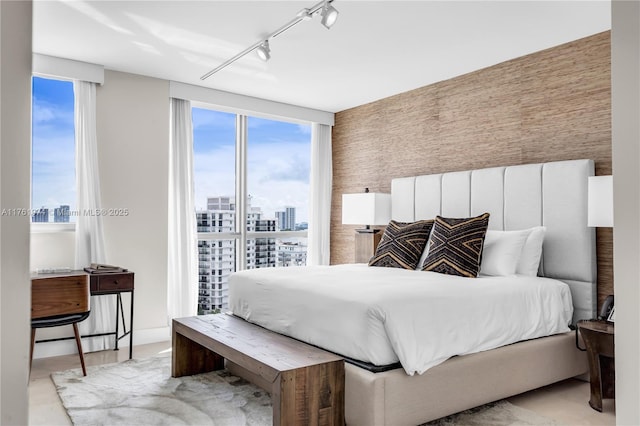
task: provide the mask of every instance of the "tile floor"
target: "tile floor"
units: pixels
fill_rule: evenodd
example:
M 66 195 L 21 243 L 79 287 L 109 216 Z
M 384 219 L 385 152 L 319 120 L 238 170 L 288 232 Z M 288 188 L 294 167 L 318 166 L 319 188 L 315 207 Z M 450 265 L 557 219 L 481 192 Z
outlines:
M 589 407 L 589 383 L 572 379 L 518 395 L 507 400 L 513 404 L 533 411 L 552 419 L 562 425 L 596 425 L 600 426 L 615 425 L 615 400 L 605 400 L 603 413 L 599 413 Z M 49 375 L 53 372 L 79 367 L 79 360 L 77 354 L 33 360 L 29 389 L 29 407 L 30 425 L 72 425 L 58 397 Z M 86 354 L 85 358 L 87 366 L 118 362 L 128 358 L 128 349 L 119 351 L 104 351 Z M 134 347 L 134 358 L 145 358 L 171 349 L 171 342 L 162 342 Z

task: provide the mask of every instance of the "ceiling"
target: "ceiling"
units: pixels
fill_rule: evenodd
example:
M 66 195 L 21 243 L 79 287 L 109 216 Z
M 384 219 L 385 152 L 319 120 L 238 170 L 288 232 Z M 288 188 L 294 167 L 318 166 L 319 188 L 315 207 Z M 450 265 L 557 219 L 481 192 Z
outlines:
M 263 63 L 253 52 L 202 82 L 201 76 L 291 20 L 303 8 L 313 6 L 314 1 L 71 1 L 34 1 L 33 52 L 103 65 L 108 69 L 172 80 L 332 112 L 336 112 L 440 81 L 527 54 L 610 29 L 610 1 L 379 1 L 335 0 L 333 6 L 341 12 L 337 22 L 329 31 L 321 25 L 317 15 L 312 21 L 303 22 L 270 41 L 272 60 Z

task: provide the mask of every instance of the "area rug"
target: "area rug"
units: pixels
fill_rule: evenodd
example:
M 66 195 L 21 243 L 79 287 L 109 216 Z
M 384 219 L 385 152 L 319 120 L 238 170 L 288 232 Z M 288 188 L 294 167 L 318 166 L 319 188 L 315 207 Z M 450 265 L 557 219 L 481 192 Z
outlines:
M 74 425 L 215 425 L 238 426 L 248 425 L 265 426 L 272 424 L 272 409 L 269 395 L 257 387 L 225 371 L 214 372 L 178 378 L 170 377 L 170 356 L 157 356 L 151 358 L 127 361 L 88 368 L 87 376 L 83 377 L 80 368 L 52 374 L 52 378 L 67 413 Z M 427 423 L 431 426 L 477 426 L 554 425 L 553 421 L 504 401 L 500 401 Z
M 170 356 L 159 356 L 140 360 L 134 359 L 115 364 L 110 364 L 87 368 L 87 376 L 83 377 L 80 368 L 52 374 L 52 378 L 67 413 L 74 425 L 223 425 L 227 426 L 250 425 L 262 426 L 272 424 L 272 411 L 270 395 L 246 381 L 223 371 L 176 378 L 170 376 Z

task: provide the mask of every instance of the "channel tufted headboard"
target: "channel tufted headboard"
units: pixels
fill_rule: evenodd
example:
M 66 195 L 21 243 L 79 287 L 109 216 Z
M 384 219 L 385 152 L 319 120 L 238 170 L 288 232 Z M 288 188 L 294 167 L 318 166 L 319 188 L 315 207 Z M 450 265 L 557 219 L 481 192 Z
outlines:
M 517 230 L 543 225 L 547 228 L 544 243 L 540 271 L 541 276 L 562 280 L 570 286 L 574 305 L 573 323 L 580 319 L 594 318 L 596 309 L 596 267 L 595 230 L 587 226 L 587 188 L 588 176 L 594 176 L 594 160 L 574 160 L 491 168 L 393 179 L 391 184 L 392 202 L 392 219 L 405 222 L 433 218 L 437 215 L 448 217 L 468 217 L 490 212 L 489 229 L 504 230 Z

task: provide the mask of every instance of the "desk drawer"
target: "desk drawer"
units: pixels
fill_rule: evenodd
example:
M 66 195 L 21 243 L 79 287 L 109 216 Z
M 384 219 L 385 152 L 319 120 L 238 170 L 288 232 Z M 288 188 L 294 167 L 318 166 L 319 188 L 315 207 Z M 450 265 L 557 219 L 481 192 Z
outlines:
M 111 292 L 128 291 L 133 290 L 134 286 L 133 273 L 126 273 L 124 274 L 113 274 L 91 275 L 91 289 L 92 293 L 101 292 Z

